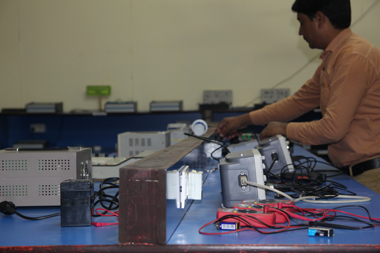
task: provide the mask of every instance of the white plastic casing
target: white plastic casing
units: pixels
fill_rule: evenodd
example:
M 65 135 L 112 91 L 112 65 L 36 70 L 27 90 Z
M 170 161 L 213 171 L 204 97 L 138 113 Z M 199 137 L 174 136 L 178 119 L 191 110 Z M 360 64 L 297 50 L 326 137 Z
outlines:
M 189 185 L 188 183 L 189 194 L 188 198 L 191 199 L 196 200 L 200 200 L 202 199 L 203 179 L 203 172 L 201 171 L 191 170 L 193 171 L 189 172 Z

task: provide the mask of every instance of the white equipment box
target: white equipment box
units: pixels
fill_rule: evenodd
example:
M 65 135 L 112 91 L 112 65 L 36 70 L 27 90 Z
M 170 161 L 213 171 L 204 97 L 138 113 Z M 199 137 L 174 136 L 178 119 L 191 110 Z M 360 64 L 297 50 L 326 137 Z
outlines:
M 126 166 L 126 165 L 131 164 L 139 160 L 141 158 L 136 158 L 114 157 L 116 158 L 110 157 L 92 157 L 93 171 L 93 178 L 96 179 L 104 179 L 114 177 L 119 177 L 119 169 Z
M 170 145 L 172 145 L 181 141 L 188 138 L 188 136 L 184 134 L 187 133 L 191 133 L 189 125 L 185 123 L 170 123 L 172 124 L 168 124 L 167 129 L 170 133 Z
M 114 177 L 119 177 L 119 169 L 133 163 L 154 153 L 158 151 L 147 150 L 136 156 L 128 158 L 122 157 L 92 157 L 92 178 L 95 179 L 104 179 Z
M 158 151 L 170 146 L 170 132 L 166 131 L 160 132 L 126 132 L 118 134 L 118 157 L 130 157 L 135 156 L 144 151 L 149 150 L 153 150 Z
M 10 149 L 0 150 L 0 169 L 1 173 L 0 184 L 0 201 L 11 201 L 17 206 L 60 206 L 60 183 L 68 179 L 91 179 L 92 175 L 91 148 L 70 148 L 62 150 L 23 150 L 16 148 L 8 148 Z

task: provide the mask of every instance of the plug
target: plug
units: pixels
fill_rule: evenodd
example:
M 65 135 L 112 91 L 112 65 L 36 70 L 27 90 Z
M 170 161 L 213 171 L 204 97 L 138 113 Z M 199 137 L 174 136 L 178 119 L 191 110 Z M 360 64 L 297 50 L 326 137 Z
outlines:
M 272 161 L 278 161 L 279 159 L 278 154 L 276 153 L 272 153 L 271 155 Z
M 243 187 L 248 186 L 248 178 L 246 174 L 240 174 L 238 177 L 238 182 L 240 187 Z
M 15 211 L 16 207 L 13 202 L 8 201 L 4 201 L 0 203 L 0 212 L 4 213 L 6 215 L 12 215 Z

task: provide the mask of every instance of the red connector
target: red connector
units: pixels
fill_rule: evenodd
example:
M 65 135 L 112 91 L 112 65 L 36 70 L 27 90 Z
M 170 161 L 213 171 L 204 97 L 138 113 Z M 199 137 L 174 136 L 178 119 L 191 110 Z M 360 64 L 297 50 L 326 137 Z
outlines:
M 107 226 L 113 225 L 117 225 L 120 223 L 107 223 L 95 222 L 90 223 L 94 226 L 98 227 Z

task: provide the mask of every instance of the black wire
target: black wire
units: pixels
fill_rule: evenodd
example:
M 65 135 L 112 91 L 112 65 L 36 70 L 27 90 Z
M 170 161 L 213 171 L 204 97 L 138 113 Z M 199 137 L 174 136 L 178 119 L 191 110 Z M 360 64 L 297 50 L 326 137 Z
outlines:
M 36 217 L 32 217 L 26 216 L 16 211 L 16 207 L 14 203 L 10 201 L 2 201 L 0 204 L 0 211 L 4 213 L 6 215 L 11 215 L 15 214 L 22 218 L 29 220 L 41 220 L 58 216 L 61 214 L 59 213 L 57 213 L 44 216 Z
M 257 142 L 259 143 L 260 141 L 258 137 L 256 132 L 252 132 Z
M 56 213 L 44 216 L 36 217 L 32 217 L 26 216 L 16 211 L 14 211 L 14 215 L 15 214 L 22 218 L 29 220 L 41 220 L 50 218 L 54 217 L 59 216 L 62 214 L 60 213 Z
M 118 182 L 120 178 L 114 177 L 105 179 L 101 182 L 99 187 L 99 191 L 95 192 L 94 199 L 99 198 L 95 203 L 94 201 L 94 206 L 100 203 L 102 207 L 108 210 L 115 210 L 119 208 L 119 201 L 118 197 L 119 195 L 119 191 L 113 195 L 106 194 L 106 191 L 112 189 L 119 188 L 119 185 L 115 182 Z M 11 213 L 7 213 L 7 215 L 11 214 L 15 214 L 22 218 L 29 220 L 41 220 L 54 217 L 62 215 L 60 213 L 56 213 L 44 216 L 36 217 L 32 217 L 26 216 L 16 211 L 16 206 L 12 202 L 4 201 L 3 200 L 2 205 L 6 208 L 11 208 L 6 210 Z M 94 217 L 98 217 L 101 215 L 93 214 Z M 108 212 L 104 211 L 103 214 Z M 108 203 L 109 205 L 104 204 Z
M 219 141 L 213 140 L 213 139 L 201 136 L 197 136 L 192 134 L 186 133 L 184 133 L 185 135 L 200 139 L 204 141 L 214 143 L 218 145 L 220 145 L 221 146 L 217 148 L 210 154 L 211 158 L 219 162 L 223 157 L 219 158 L 214 157 L 213 154 L 218 150 L 222 148 L 223 148 L 228 152 L 226 153 L 230 153 L 229 149 L 228 148 L 225 143 L 223 143 Z
M 225 144 L 210 138 L 194 135 L 195 134 L 184 133 L 185 135 L 200 139 L 207 142 L 211 142 L 222 146 L 228 150 L 227 146 Z
M 269 170 L 264 170 L 267 172 L 265 173 L 270 173 L 270 172 L 273 167 L 275 163 L 278 159 L 277 157 L 275 160 L 274 158 L 269 168 L 267 169 Z
M 333 175 L 329 175 L 325 177 L 330 177 L 328 178 L 338 176 L 343 174 L 345 173 L 341 172 Z
M 113 210 L 117 210 L 119 207 L 119 191 L 117 191 L 114 195 L 110 195 L 106 193 L 107 190 L 114 189 L 119 189 L 119 185 L 118 184 L 119 178 L 117 177 L 110 177 L 112 178 L 107 178 L 102 181 L 99 186 L 99 191 L 95 192 L 95 194 L 94 199 L 98 198 L 94 203 L 94 207 L 96 207 L 96 205 L 100 203 L 100 204 L 104 209 L 112 211 Z M 99 214 L 93 213 L 93 217 L 97 217 L 102 216 Z M 102 215 L 103 214 L 107 213 L 107 211 L 103 211 Z
M 221 158 L 217 158 L 212 155 L 217 151 L 222 148 L 225 148 L 221 146 L 217 148 L 212 152 L 211 152 L 210 156 L 212 156 L 210 157 L 219 162 L 222 158 L 221 156 Z
M 323 177 L 313 176 L 309 174 L 312 173 L 321 174 L 322 171 L 315 170 L 316 164 L 320 161 L 318 161 L 313 157 L 297 156 L 293 156 L 292 159 L 294 167 L 294 171 L 289 173 L 289 165 L 285 165 L 281 170 L 279 176 L 273 178 L 280 180 L 280 184 L 277 182 L 275 182 L 277 189 L 284 190 L 280 188 L 283 188 L 305 196 L 318 196 L 318 198 L 325 199 L 333 198 L 339 195 L 348 195 L 355 196 L 355 193 L 347 190 L 347 187 L 342 184 L 332 181 L 326 180 L 327 176 Z M 330 164 L 322 162 L 321 163 L 329 165 L 336 168 Z M 286 171 L 288 173 L 286 177 L 285 175 Z M 298 196 L 292 195 L 296 197 Z
M 315 226 L 329 227 L 333 228 L 349 230 L 359 230 L 367 228 L 373 228 L 376 226 L 373 224 L 368 222 L 357 218 L 344 215 L 339 215 L 332 217 L 328 217 L 320 221 L 316 222 L 311 222 L 308 224 Z M 354 221 L 367 224 L 368 226 L 361 227 L 357 227 L 344 225 L 334 223 L 324 222 L 327 221 L 333 221 L 335 220 Z
M 380 223 L 380 221 L 374 220 L 372 218 L 368 209 L 363 206 L 359 205 L 347 205 L 343 206 L 336 207 L 333 209 L 340 209 L 350 207 L 358 207 L 365 210 L 369 219 L 370 220 L 377 223 Z

